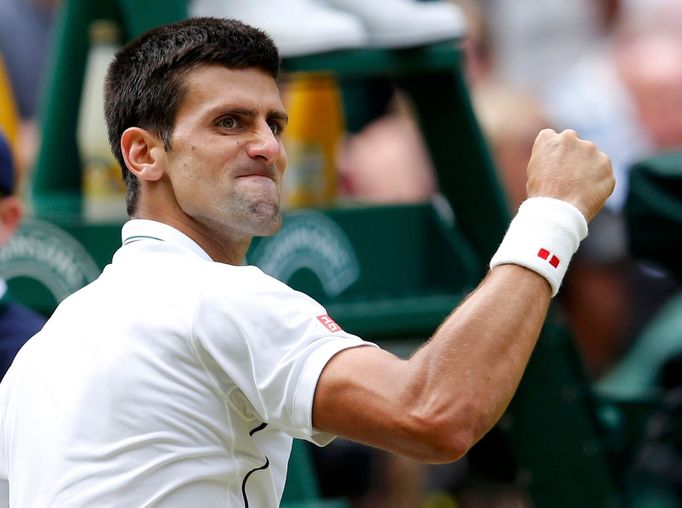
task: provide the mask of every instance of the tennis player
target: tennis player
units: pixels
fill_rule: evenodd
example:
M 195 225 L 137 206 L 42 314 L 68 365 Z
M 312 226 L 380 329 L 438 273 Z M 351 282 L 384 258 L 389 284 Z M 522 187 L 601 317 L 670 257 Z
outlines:
M 242 262 L 252 237 L 275 234 L 281 225 L 280 188 L 287 161 L 281 139 L 288 120 L 278 90 L 279 55 L 269 36 L 237 21 L 197 18 L 152 30 L 121 49 L 109 70 L 106 86 L 106 112 L 111 142 L 128 186 L 127 207 L 131 219 L 122 228 L 122 245 L 98 279 L 62 302 L 41 332 L 23 347 L 0 387 L 0 475 L 11 507 L 276 507 L 281 499 L 292 439 L 304 439 L 323 446 L 338 435 L 434 464 L 457 460 L 493 426 L 508 405 L 535 344 L 550 301 L 580 240 L 587 234 L 587 222 L 599 211 L 614 185 L 610 162 L 595 146 L 571 132 L 540 131 L 528 169 L 528 198 L 514 219 L 484 281 L 413 356 L 405 361 L 341 329 L 318 303 Z

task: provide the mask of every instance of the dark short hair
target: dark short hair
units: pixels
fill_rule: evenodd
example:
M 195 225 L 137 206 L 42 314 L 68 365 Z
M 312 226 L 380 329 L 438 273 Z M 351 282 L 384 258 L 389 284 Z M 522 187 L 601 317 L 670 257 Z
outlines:
M 127 186 L 127 212 L 132 216 L 136 208 L 139 185 L 137 179 L 126 167 L 120 147 L 121 136 L 127 128 L 135 126 L 148 130 L 162 139 L 166 150 L 172 149 L 172 136 L 176 115 L 186 92 L 184 79 L 188 72 L 201 65 L 220 65 L 232 69 L 258 68 L 269 74 L 275 79 L 279 77 L 280 61 L 278 51 L 271 38 L 260 30 L 235 20 L 202 17 L 189 19 L 150 30 L 120 49 L 108 70 L 104 88 L 105 104 L 105 114 L 111 148 L 122 169 L 122 174 Z

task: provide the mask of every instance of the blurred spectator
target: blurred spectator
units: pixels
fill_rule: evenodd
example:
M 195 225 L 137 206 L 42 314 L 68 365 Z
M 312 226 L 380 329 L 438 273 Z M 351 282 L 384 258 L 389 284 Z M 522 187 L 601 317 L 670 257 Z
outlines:
M 9 77 L 3 56 L 0 50 L 0 136 L 4 136 L 5 140 L 9 146 L 11 153 L 16 157 L 19 151 L 20 119 L 12 84 Z
M 629 94 L 618 74 L 608 45 L 600 45 L 595 51 L 585 55 L 547 88 L 544 101 L 548 114 L 557 128 L 572 128 L 578 131 L 581 136 L 594 142 L 604 150 L 611 158 L 616 176 L 616 188 L 608 202 L 608 206 L 616 210 L 620 209 L 626 193 L 626 173 L 628 166 L 646 154 L 650 149 L 650 142 L 636 118 L 636 114 Z
M 652 28 L 652 33 L 626 40 L 616 48 L 616 62 L 622 82 L 630 92 L 637 120 L 652 146 L 657 150 L 679 148 L 682 144 L 682 59 L 682 36 L 679 32 L 667 33 Z M 682 30 L 681 22 L 678 30 Z
M 571 65 L 578 57 L 586 52 L 601 36 L 614 8 L 612 0 L 573 0 L 569 2 L 562 0 L 478 0 L 490 29 L 491 44 L 494 48 L 495 62 L 494 72 L 499 80 L 540 93 L 546 83 L 560 74 L 567 65 Z
M 39 136 L 37 119 L 39 106 L 39 100 L 51 37 L 52 19 L 60 0 L 1 0 L 0 5 L 0 53 L 4 58 L 7 71 L 15 96 L 21 120 L 16 166 L 20 174 L 32 164 L 36 154 Z
M 627 191 L 627 171 L 629 166 L 656 151 L 682 146 L 682 61 L 679 57 L 682 52 L 682 5 L 676 0 L 661 0 L 638 7 L 624 8 L 611 36 L 603 39 L 545 88 L 544 101 L 549 116 L 559 128 L 569 127 L 577 130 L 582 136 L 595 142 L 611 157 L 617 177 L 617 186 L 607 205 L 618 212 L 621 208 Z
M 468 35 L 462 42 L 461 46 L 464 57 L 464 70 L 469 84 L 474 87 L 490 78 L 495 66 L 495 55 L 490 25 L 485 13 L 478 0 L 452 0 L 463 12 L 467 21 Z
M 616 190 L 607 203 L 607 208 L 591 226 L 591 235 L 582 246 L 567 278 L 562 299 L 592 375 L 598 376 L 608 370 L 624 351 L 646 322 L 675 290 L 675 285 L 670 279 L 650 270 L 631 258 L 627 250 L 622 208 L 627 191 L 628 171 L 634 163 L 657 151 L 682 146 L 682 54 L 682 9 L 679 2 L 663 0 L 639 5 L 631 4 L 625 6 L 612 34 L 580 59 L 547 88 L 544 100 L 549 117 L 558 128 L 572 128 L 598 145 L 611 156 L 617 180 Z
M 406 203 L 428 201 L 436 191 L 436 183 L 428 153 L 408 102 L 400 93 L 396 93 L 387 112 L 363 128 L 359 133 L 349 136 L 339 156 L 338 167 L 344 187 L 342 193 L 360 200 L 381 203 Z
M 6 282 L 0 277 L 0 380 L 4 375 L 17 352 L 29 338 L 41 329 L 45 321 L 43 317 L 17 303 L 11 301 Z M 0 246 L 5 244 L 11 237 L 18 227 L 22 215 L 20 202 L 17 197 L 13 195 L 15 181 L 11 153 L 4 136 L 0 132 Z
M 0 54 L 0 129 L 6 136 L 13 153 L 16 153 L 18 149 L 19 123 L 19 116 L 11 84 L 9 80 L 1 53 Z
M 492 153 L 501 182 L 505 190 L 512 210 L 516 210 L 526 196 L 526 169 L 535 139 L 539 131 L 550 126 L 539 98 L 533 92 L 499 82 L 488 81 L 475 87 L 472 92 L 474 107 L 481 127 Z

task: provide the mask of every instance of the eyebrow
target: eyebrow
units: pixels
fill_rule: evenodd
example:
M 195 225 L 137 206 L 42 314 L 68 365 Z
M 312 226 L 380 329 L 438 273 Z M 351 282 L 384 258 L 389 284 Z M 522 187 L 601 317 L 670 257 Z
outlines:
M 258 112 L 254 110 L 250 109 L 242 108 L 225 108 L 224 111 L 221 107 L 222 114 L 234 114 L 251 118 L 258 116 Z M 289 121 L 289 116 L 285 112 L 277 110 L 270 110 L 266 115 L 268 119 L 273 120 L 277 120 L 286 123 Z

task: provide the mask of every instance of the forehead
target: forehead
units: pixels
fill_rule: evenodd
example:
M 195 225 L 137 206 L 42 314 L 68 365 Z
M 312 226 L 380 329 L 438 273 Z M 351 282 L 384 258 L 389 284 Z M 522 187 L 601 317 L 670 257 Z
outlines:
M 240 106 L 260 110 L 278 111 L 283 109 L 279 91 L 276 80 L 266 72 L 257 68 L 237 69 L 231 69 L 217 65 L 203 65 L 189 71 L 183 80 L 185 91 L 184 98 L 178 113 L 188 109 L 208 110 L 219 106 Z

